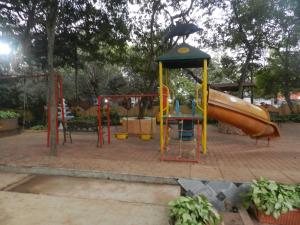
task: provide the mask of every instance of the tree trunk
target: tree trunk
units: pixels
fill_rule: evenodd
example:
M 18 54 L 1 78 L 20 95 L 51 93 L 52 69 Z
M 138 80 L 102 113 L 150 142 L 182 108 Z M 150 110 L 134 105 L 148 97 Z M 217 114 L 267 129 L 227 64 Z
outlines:
M 75 66 L 75 100 L 77 106 L 79 104 L 78 91 L 78 57 L 77 50 L 77 46 L 75 46 L 75 60 L 74 58 L 75 63 L 74 68 Z
M 283 92 L 284 92 L 284 96 L 287 103 L 292 114 L 294 114 L 294 110 L 292 102 L 290 98 L 290 92 L 287 87 Z
M 30 30 L 34 27 L 35 21 L 36 7 L 37 1 L 35 0 L 33 0 L 31 6 L 29 3 L 28 14 L 28 18 L 26 22 L 26 26 L 22 39 L 22 47 L 24 56 L 27 58 L 27 62 L 29 65 L 29 70 L 32 70 L 31 54 L 30 50 L 31 38 L 32 40 Z
M 251 66 L 251 80 L 250 78 L 251 84 L 251 88 L 250 86 L 251 92 L 251 104 L 255 103 L 254 102 L 254 86 L 252 86 L 253 82 L 253 70 Z
M 247 75 L 249 71 L 249 66 L 252 56 L 252 50 L 249 50 L 248 54 L 247 54 L 245 62 L 243 66 L 242 67 L 241 72 L 241 76 L 239 82 L 238 97 L 239 95 L 242 99 L 244 96 L 243 96 L 244 94 L 244 86 L 243 86 L 245 81 L 247 77 Z
M 290 86 L 291 86 L 289 81 L 290 73 L 289 64 L 290 66 L 289 59 L 289 46 L 286 46 L 284 54 L 284 62 L 283 60 L 284 65 L 284 69 L 285 73 L 283 75 L 283 81 L 284 85 L 283 89 L 283 93 L 286 101 L 292 114 L 296 113 L 294 111 L 292 102 L 290 98 Z
M 56 0 L 50 0 L 46 3 L 48 3 L 47 7 L 47 18 L 46 25 L 47 29 L 48 47 L 48 71 L 49 77 L 48 90 L 49 96 L 48 101 L 49 99 L 50 113 L 50 126 L 50 154 L 55 156 L 57 152 L 56 137 L 56 118 L 57 114 L 56 95 L 56 87 L 57 83 L 56 81 L 56 77 L 53 64 L 54 52 L 55 31 L 56 23 L 56 18 L 58 6 L 58 1 Z
M 142 97 L 139 101 L 139 112 L 138 117 L 139 119 L 143 119 L 145 115 L 146 108 L 148 107 L 148 102 L 149 104 L 147 97 Z
M 277 91 L 275 95 L 274 93 L 274 104 L 276 104 L 277 106 L 278 102 L 277 97 Z
M 246 58 L 241 69 L 241 76 L 239 82 L 239 87 L 238 94 L 242 99 L 244 92 L 243 94 L 244 89 L 243 85 L 249 71 L 249 65 L 253 57 L 254 51 L 252 43 L 248 40 L 247 34 L 243 26 L 243 22 L 240 19 L 238 12 L 238 4 L 240 4 L 240 2 L 236 0 L 235 0 L 231 2 L 233 11 L 238 27 L 239 32 L 242 40 L 245 45 L 247 52 Z

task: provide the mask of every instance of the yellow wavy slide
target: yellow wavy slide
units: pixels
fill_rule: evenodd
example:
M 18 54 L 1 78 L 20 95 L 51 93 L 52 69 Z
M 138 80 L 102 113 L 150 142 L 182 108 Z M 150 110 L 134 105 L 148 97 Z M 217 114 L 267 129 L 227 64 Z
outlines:
M 230 124 L 244 131 L 248 135 L 253 138 L 261 138 L 265 137 L 274 138 L 280 136 L 278 126 L 270 121 L 269 113 L 263 109 L 259 107 L 249 103 L 241 99 L 228 94 L 224 93 L 211 89 L 209 89 L 208 106 L 208 117 L 215 119 L 222 122 Z

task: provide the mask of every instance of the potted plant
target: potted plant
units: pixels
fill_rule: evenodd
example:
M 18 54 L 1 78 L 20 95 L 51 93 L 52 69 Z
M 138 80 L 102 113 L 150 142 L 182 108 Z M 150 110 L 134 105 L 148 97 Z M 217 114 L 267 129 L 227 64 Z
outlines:
M 253 203 L 256 215 L 259 222 L 264 223 L 286 225 L 300 225 L 300 187 L 296 185 L 289 185 L 277 183 L 273 181 L 262 178 L 257 181 L 255 180 L 252 182 L 250 191 L 247 195 L 245 201 L 245 206 L 248 207 L 252 203 Z
M 7 131 L 16 130 L 18 127 L 18 120 L 19 114 L 11 111 L 0 111 L 0 131 Z
M 169 201 L 170 211 L 170 224 L 173 225 L 218 225 L 221 221 L 221 217 L 217 211 L 207 199 L 204 195 L 200 195 L 195 197 L 184 197 L 182 196 L 170 202 Z

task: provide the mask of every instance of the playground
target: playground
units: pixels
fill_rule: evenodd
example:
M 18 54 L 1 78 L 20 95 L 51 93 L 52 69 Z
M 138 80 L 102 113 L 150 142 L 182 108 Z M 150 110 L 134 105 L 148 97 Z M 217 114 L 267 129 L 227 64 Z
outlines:
M 281 1 L 272 2 L 279 7 L 268 6 L 270 12 L 260 20 L 253 19 L 248 27 L 248 8 L 235 1 L 223 2 L 223 10 L 231 4 L 234 18 L 224 21 L 230 23 L 229 30 L 216 25 L 217 35 L 209 37 L 215 24 L 203 23 L 205 29 L 198 27 L 188 15 L 194 4 L 193 0 L 185 13 L 181 9 L 180 1 L 148 2 L 141 6 L 140 1 L 127 3 L 139 5 L 140 11 L 151 12 L 151 22 L 147 25 L 147 17 L 128 11 L 124 3 L 78 2 L 51 1 L 41 5 L 30 1 L 30 13 L 20 47 L 14 53 L 15 59 L 9 57 L 11 50 L 8 44 L 0 41 L 0 74 L 0 210 L 4 212 L 0 219 L 6 225 L 23 224 L 93 224 L 204 225 L 248 225 L 269 223 L 283 225 L 300 225 L 300 120 L 299 73 L 297 37 L 291 36 L 293 46 L 277 46 L 283 36 L 277 19 L 270 15 L 295 16 L 288 6 L 280 15 Z M 280 39 L 265 37 L 269 31 L 256 32 L 262 27 L 277 27 L 273 32 Z M 31 34 L 37 26 L 48 38 L 37 36 L 31 40 Z M 171 24 L 167 27 L 161 26 L 158 21 L 169 16 Z M 197 33 L 197 42 L 188 40 L 189 35 Z M 13 7 L 4 2 L 2 7 L 16 10 L 23 7 Z M 182 11 L 172 16 L 167 7 Z M 69 19 L 61 16 L 78 9 Z M 46 19 L 41 27 L 32 22 Z M 257 4 L 253 12 L 266 8 Z M 35 17 L 36 6 L 43 12 Z M 25 12 L 13 14 L 26 18 Z M 247 32 L 252 25 L 255 32 Z M 217 41 L 222 36 L 223 46 Z M 70 23 L 56 26 L 63 21 Z M 112 15 L 103 16 L 111 10 Z M 18 51 L 23 51 L 18 58 Z
M 152 140 L 145 142 L 136 136 L 130 137 L 125 140 L 111 139 L 111 145 L 106 144 L 103 148 L 97 147 L 97 135 L 94 133 L 79 132 L 73 134 L 73 143 L 60 144 L 58 150 L 58 157 L 53 157 L 49 156 L 49 150 L 46 146 L 46 132 L 34 131 L 28 131 L 18 135 L 10 136 L 1 138 L 1 145 L 6 147 L 0 151 L 0 163 L 2 167 L 43 168 L 46 170 L 53 168 L 62 169 L 70 169 L 82 171 L 100 171 L 106 173 L 116 173 L 128 175 L 136 175 L 149 177 L 176 178 L 188 178 L 206 180 L 224 180 L 240 182 L 249 182 L 253 179 L 263 176 L 278 181 L 286 183 L 295 183 L 300 182 L 299 172 L 300 167 L 299 163 L 300 151 L 299 147 L 300 143 L 298 135 L 300 131 L 299 125 L 295 123 L 283 123 L 281 126 L 281 138 L 275 141 L 271 141 L 269 145 L 266 140 L 255 141 L 247 136 L 232 135 L 219 133 L 216 125 L 208 125 L 208 132 L 209 136 L 207 141 L 208 151 L 206 155 L 201 154 L 199 163 L 189 163 L 167 162 L 161 161 L 159 147 L 159 137 L 158 133 Z M 63 139 L 62 133 L 59 139 Z
M 154 199 L 158 196 L 164 207 L 158 208 L 154 202 L 150 209 L 160 215 L 159 221 L 166 220 L 166 194 L 151 189 L 153 184 L 176 185 L 166 189 L 175 191 L 178 198 L 179 192 L 186 196 L 194 196 L 193 200 L 202 198 L 220 211 L 225 212 L 227 224 L 231 223 L 227 213 L 232 213 L 243 224 L 250 224 L 244 221 L 252 221 L 246 211 L 242 209 L 240 194 L 249 191 L 249 183 L 256 179 L 262 182 L 276 182 L 281 185 L 293 185 L 300 182 L 299 170 L 300 144 L 299 136 L 300 128 L 298 123 L 275 121 L 265 107 L 255 105 L 222 91 L 213 89 L 208 83 L 209 77 L 208 68 L 211 58 L 208 54 L 183 42 L 158 58 L 158 93 L 132 93 L 109 95 L 99 95 L 95 104 L 89 110 L 91 114 L 85 117 L 68 116 L 67 107 L 64 97 L 62 77 L 55 74 L 55 108 L 49 104 L 45 107 L 47 118 L 47 130 L 24 130 L 19 134 L 15 118 L 8 117 L 7 123 L 2 123 L 1 128 L 7 128 L 6 132 L 2 132 L 1 145 L 6 147 L 0 150 L 0 170 L 8 172 L 32 174 L 25 180 L 7 187 L 8 191 L 18 192 L 15 197 L 25 198 L 21 193 L 43 194 L 45 190 L 54 196 L 68 196 L 76 199 L 81 195 L 89 200 L 90 196 L 86 194 L 91 186 L 85 184 L 85 180 L 70 179 L 46 176 L 69 176 L 115 180 L 122 183 L 100 184 L 104 187 L 99 189 L 99 184 L 95 185 L 96 190 L 90 190 L 102 199 L 113 199 L 117 196 L 122 199 L 142 192 L 134 189 L 142 183 L 149 183 L 149 191 L 141 197 Z M 194 83 L 189 98 L 180 101 L 172 84 L 173 73 L 193 77 Z M 57 186 L 66 187 L 75 182 L 78 189 L 71 194 L 58 188 L 50 189 Z M 121 185 L 129 185 L 127 194 L 119 190 L 113 192 L 105 189 L 106 184 L 108 189 Z M 56 155 L 50 154 L 49 149 L 56 143 Z M 44 199 L 41 203 L 49 207 L 51 199 Z M 32 198 L 24 199 L 29 202 L 36 201 Z M 14 194 L 3 193 L 4 197 L 11 194 L 14 199 Z M 41 185 L 46 185 L 40 190 L 36 189 Z M 117 203 L 114 207 L 124 207 Z M 137 221 L 144 217 L 136 217 Z M 54 201 L 61 201 L 60 197 Z M 105 207 L 98 210 L 107 210 Z M 128 184 L 125 182 L 138 182 Z M 13 212 L 8 212 L 16 217 Z M 264 176 L 267 180 L 261 180 Z M 10 124 L 11 119 L 15 122 Z M 37 75 L 43 77 L 48 75 Z M 47 221 L 49 216 L 45 215 Z
M 134 163 L 166 161 L 194 163 L 207 166 L 215 173 L 212 178 L 236 181 L 247 181 L 264 176 L 265 169 L 285 171 L 296 165 L 297 157 L 292 161 L 281 161 L 286 159 L 282 146 L 288 151 L 285 145 L 280 145 L 278 139 L 285 144 L 285 140 L 281 140 L 278 125 L 272 122 L 268 112 L 264 109 L 249 103 L 231 95 L 209 88 L 208 81 L 208 66 L 210 59 L 210 55 L 185 43 L 182 43 L 158 58 L 159 74 L 159 93 L 150 93 L 115 95 L 102 95 L 97 98 L 97 116 L 95 121 L 73 120 L 67 120 L 63 92 L 62 78 L 57 75 L 55 92 L 56 100 L 55 130 L 56 144 L 59 144 L 58 161 L 65 159 L 93 159 L 110 160 L 114 162 L 131 162 L 134 169 Z M 17 153 L 18 157 L 37 159 L 47 157 L 47 149 L 50 145 L 51 117 L 48 104 L 48 116 L 47 144 L 43 144 L 42 132 L 26 132 L 19 136 L 19 141 L 9 138 L 2 138 L 2 142 L 7 140 L 6 149 L 11 154 L 20 151 L 25 153 Z M 195 79 L 194 94 L 187 112 L 183 112 L 174 90 L 171 86 L 172 72 L 181 69 L 182 76 L 191 76 Z M 224 123 L 231 129 L 235 127 L 240 130 L 242 135 L 232 135 L 220 134 L 214 125 L 210 125 L 208 130 L 208 118 Z M 282 172 L 277 174 L 273 172 L 277 181 L 294 182 Z M 111 118 L 112 112 L 116 107 L 124 113 L 113 122 Z M 73 130 L 84 124 L 86 131 L 92 131 L 91 134 L 79 134 Z M 190 178 L 194 178 L 190 169 L 182 171 Z M 185 68 L 196 68 L 201 76 L 197 75 Z M 207 172 L 195 174 L 204 180 Z M 133 107 L 137 108 L 134 116 L 128 116 Z M 167 174 L 174 171 L 165 171 L 160 168 L 154 169 Z M 152 111 L 152 115 L 145 117 L 146 110 Z M 238 174 L 231 169 L 240 166 Z M 153 174 L 153 167 L 151 166 L 141 171 L 149 169 Z M 159 105 L 154 111 L 155 102 Z M 192 167 L 187 164 L 183 164 L 184 167 Z M 287 130 L 286 139 L 290 135 Z M 176 172 L 181 165 L 176 166 Z M 6 161 L 6 156 L 1 158 Z M 11 144 L 9 140 L 15 140 Z M 123 165 L 118 169 L 124 169 Z M 273 175 L 267 173 L 268 177 Z M 260 165 L 262 161 L 265 165 Z

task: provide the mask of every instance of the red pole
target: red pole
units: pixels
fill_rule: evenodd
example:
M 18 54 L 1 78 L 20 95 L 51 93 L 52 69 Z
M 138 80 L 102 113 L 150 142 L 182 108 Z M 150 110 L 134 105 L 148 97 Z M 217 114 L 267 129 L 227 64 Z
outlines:
M 108 139 L 108 144 L 110 144 L 110 109 L 109 104 L 109 100 L 107 97 L 106 102 L 107 100 L 107 106 L 106 104 L 107 108 L 107 125 Z
M 59 144 L 59 135 L 58 131 L 59 133 L 58 128 L 58 81 L 57 76 L 56 74 L 55 81 L 55 90 L 56 106 L 56 144 Z
M 63 90 L 62 79 L 59 75 L 59 88 L 60 92 L 61 104 L 61 119 L 63 127 L 64 129 L 65 125 L 65 118 L 64 109 L 64 105 Z M 66 142 L 66 136 L 64 133 L 64 142 Z
M 197 161 L 200 161 L 200 147 L 201 133 L 200 122 L 198 119 L 197 124 L 197 136 L 198 134 L 197 139 L 197 154 L 196 152 L 197 157 Z
M 103 140 L 102 131 L 102 127 L 101 112 L 101 96 L 98 96 L 98 115 L 97 113 L 98 117 L 98 136 L 99 134 L 98 141 L 100 142 L 99 145 L 101 148 L 102 146 Z

